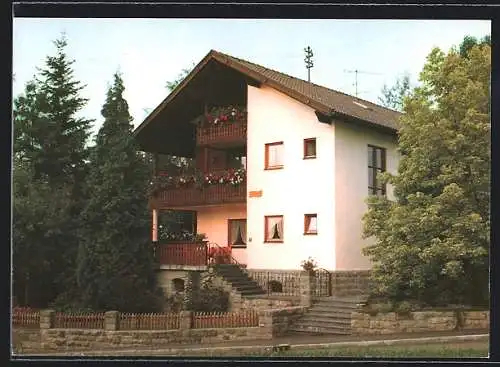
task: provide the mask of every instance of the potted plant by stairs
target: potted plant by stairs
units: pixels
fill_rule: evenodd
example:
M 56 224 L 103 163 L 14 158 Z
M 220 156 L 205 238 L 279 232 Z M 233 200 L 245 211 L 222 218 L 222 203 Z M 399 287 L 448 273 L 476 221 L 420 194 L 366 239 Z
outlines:
M 315 294 L 316 284 L 317 262 L 311 257 L 308 257 L 308 259 L 301 262 L 301 266 L 303 269 L 305 274 L 309 279 L 309 285 L 311 292 L 311 294 Z

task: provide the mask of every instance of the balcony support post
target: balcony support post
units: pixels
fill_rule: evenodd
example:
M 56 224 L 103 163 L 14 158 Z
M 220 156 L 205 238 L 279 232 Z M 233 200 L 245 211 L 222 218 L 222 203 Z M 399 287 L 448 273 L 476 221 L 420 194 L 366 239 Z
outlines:
M 153 209 L 152 212 L 152 241 L 155 246 L 158 242 L 158 209 Z

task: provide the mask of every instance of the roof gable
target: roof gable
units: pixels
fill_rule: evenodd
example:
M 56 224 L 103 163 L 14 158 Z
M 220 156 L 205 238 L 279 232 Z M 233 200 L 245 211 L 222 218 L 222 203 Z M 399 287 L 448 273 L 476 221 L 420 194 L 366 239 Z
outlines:
M 336 117 L 351 120 L 366 122 L 373 126 L 397 132 L 397 121 L 401 113 L 353 96 L 293 77 L 289 75 L 217 51 L 211 50 L 194 68 L 186 77 L 146 118 L 136 130 L 135 135 L 151 122 L 158 113 L 166 107 L 204 66 L 211 60 L 215 60 L 232 68 L 259 82 L 275 89 L 313 108 L 321 114 L 332 118 Z

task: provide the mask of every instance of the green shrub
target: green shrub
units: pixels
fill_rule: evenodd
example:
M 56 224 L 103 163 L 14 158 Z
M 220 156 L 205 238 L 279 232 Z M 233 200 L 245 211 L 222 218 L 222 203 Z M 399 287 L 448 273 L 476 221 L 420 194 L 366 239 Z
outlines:
M 199 291 L 194 294 L 191 301 L 191 310 L 201 312 L 227 312 L 229 308 L 229 293 L 227 292 L 221 287 L 215 284 L 215 276 L 212 274 L 208 274 L 202 279 Z

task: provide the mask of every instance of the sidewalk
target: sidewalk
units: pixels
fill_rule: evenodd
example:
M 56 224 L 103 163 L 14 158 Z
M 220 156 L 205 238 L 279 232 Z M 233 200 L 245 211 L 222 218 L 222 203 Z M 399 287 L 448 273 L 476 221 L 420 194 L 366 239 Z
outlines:
M 348 346 L 410 344 L 421 344 L 443 342 L 456 342 L 484 340 L 489 340 L 489 330 L 471 330 L 470 331 L 452 332 L 414 333 L 369 336 L 295 335 L 275 338 L 271 340 L 234 341 L 221 343 L 188 345 L 176 344 L 165 346 L 126 348 L 118 348 L 103 350 L 79 350 L 22 354 L 22 356 L 32 357 L 39 356 L 170 356 L 198 356 L 202 355 L 209 356 L 235 356 L 244 351 L 260 351 L 264 352 L 277 345 L 289 345 L 291 349 L 303 349 Z

